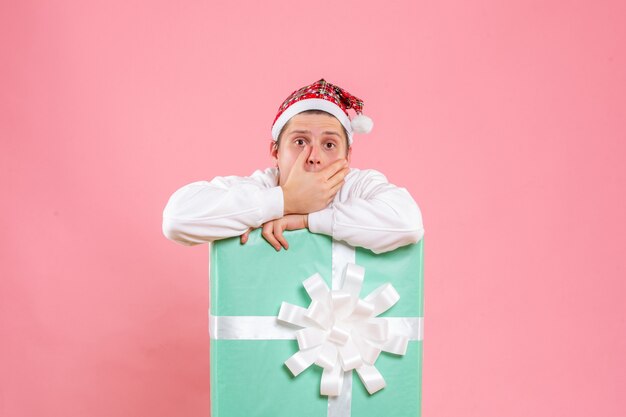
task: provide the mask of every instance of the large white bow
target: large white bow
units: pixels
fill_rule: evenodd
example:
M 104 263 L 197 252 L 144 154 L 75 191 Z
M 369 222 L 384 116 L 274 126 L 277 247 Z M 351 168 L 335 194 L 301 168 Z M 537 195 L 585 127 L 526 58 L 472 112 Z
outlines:
M 374 365 L 381 351 L 404 355 L 406 351 L 409 338 L 401 334 L 393 334 L 387 319 L 375 317 L 391 308 L 401 297 L 390 283 L 380 286 L 363 299 L 359 299 L 365 271 L 363 267 L 349 262 L 344 269 L 340 290 L 330 290 L 320 275 L 316 273 L 305 280 L 303 284 L 312 301 L 307 309 L 286 302 L 282 303 L 277 319 L 282 322 L 291 324 L 302 328 L 294 332 L 300 349 L 284 363 L 295 377 L 314 363 L 323 368 L 320 389 L 321 395 L 336 396 L 340 394 L 343 380 L 343 371 L 356 370 L 367 391 L 372 394 L 385 387 L 385 380 Z

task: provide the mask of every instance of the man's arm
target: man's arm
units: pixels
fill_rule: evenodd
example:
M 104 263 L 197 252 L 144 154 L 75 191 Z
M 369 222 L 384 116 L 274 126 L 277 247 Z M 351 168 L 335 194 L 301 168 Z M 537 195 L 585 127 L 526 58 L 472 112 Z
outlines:
M 192 245 L 240 235 L 250 228 L 256 228 L 269 221 L 283 216 L 283 190 L 277 186 L 277 172 L 273 168 L 265 171 L 256 171 L 251 177 L 217 177 L 210 182 L 204 181 L 194 182 L 179 189 L 170 198 L 163 212 L 163 233 L 167 238 L 185 245 Z
M 353 170 L 346 178 L 346 183 L 330 207 L 308 214 L 308 225 L 311 232 L 325 234 L 354 246 L 364 247 L 376 253 L 386 252 L 411 243 L 416 243 L 423 237 L 424 231 L 421 213 L 419 208 L 406 189 L 397 187 L 389 183 L 384 175 L 374 170 Z

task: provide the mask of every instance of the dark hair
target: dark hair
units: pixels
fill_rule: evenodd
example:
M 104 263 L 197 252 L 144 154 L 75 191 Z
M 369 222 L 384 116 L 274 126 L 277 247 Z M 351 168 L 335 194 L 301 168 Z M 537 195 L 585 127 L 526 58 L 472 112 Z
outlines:
M 312 110 L 307 110 L 297 114 L 325 114 L 332 117 L 336 118 L 335 116 L 325 111 L 321 110 L 314 109 Z M 291 120 L 291 118 L 282 128 L 275 143 L 276 150 L 280 145 L 281 138 L 283 133 L 289 124 Z M 350 147 L 348 136 L 348 133 L 345 127 L 340 122 L 346 143 L 346 153 Z

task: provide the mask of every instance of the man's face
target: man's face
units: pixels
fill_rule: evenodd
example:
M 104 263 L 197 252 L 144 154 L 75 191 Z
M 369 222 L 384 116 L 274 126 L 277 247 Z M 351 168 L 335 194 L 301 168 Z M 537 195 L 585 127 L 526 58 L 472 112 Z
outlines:
M 307 152 L 305 170 L 312 172 L 322 170 L 333 162 L 339 159 L 346 159 L 350 162 L 351 148 L 347 148 L 347 142 L 342 125 L 335 117 L 324 113 L 300 113 L 290 119 L 283 130 L 279 148 L 275 149 L 274 143 L 270 144 L 271 155 L 276 162 L 280 172 L 279 185 L 284 185 L 295 161 L 301 151 Z

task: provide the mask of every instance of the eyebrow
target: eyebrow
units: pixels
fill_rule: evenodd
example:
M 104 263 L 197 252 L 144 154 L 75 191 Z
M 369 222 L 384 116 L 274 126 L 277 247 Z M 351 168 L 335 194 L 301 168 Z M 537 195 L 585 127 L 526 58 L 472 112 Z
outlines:
M 289 134 L 295 134 L 293 133 L 302 134 L 309 134 L 312 132 L 309 130 L 292 130 L 294 131 L 290 131 Z M 339 137 L 341 137 L 341 135 L 336 131 L 325 131 L 321 133 L 327 135 L 335 135 Z

